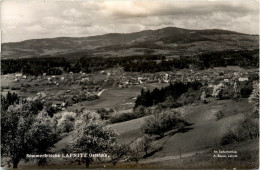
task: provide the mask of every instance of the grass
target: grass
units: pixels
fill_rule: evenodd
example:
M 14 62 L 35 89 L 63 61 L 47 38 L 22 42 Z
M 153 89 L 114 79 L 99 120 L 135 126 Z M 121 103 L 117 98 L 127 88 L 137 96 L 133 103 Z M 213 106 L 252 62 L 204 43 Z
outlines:
M 84 107 L 89 110 L 93 110 L 94 111 L 101 108 L 108 108 L 117 109 L 116 113 L 117 112 L 122 114 L 123 110 L 128 110 L 133 108 L 134 102 L 135 100 L 132 98 L 135 97 L 140 93 L 140 87 L 129 87 L 131 88 L 126 88 L 122 89 L 118 88 L 110 88 L 104 91 L 100 97 L 99 99 L 91 101 L 86 101 L 78 103 L 70 107 L 71 108 L 75 108 L 80 109 L 78 108 Z M 132 104 L 127 104 L 130 103 Z
M 239 153 L 237 158 L 217 158 L 213 157 L 213 150 L 203 153 L 199 153 L 192 156 L 187 157 L 179 159 L 164 161 L 160 162 L 160 165 L 164 167 L 185 168 L 225 168 L 229 169 L 234 168 L 241 168 L 239 169 L 246 168 L 258 168 L 258 140 L 251 140 L 240 143 L 233 144 L 231 145 L 227 145 L 223 147 L 217 147 L 213 149 L 218 150 L 235 150 Z M 156 164 L 154 163 L 150 163 L 152 164 L 147 164 L 147 166 L 152 165 L 150 166 L 155 166 Z
M 216 147 L 208 151 L 200 153 L 194 153 L 194 155 L 160 161 L 149 163 L 145 163 L 141 160 L 139 164 L 132 162 L 120 162 L 114 166 L 112 164 L 105 161 L 101 162 L 92 163 L 89 168 L 116 169 L 125 169 L 132 168 L 136 169 L 145 168 L 162 168 L 166 169 L 170 168 L 183 169 L 190 169 L 188 168 L 197 169 L 224 169 L 222 168 L 229 169 L 234 169 L 232 168 L 241 169 L 256 169 L 259 167 L 258 158 L 259 160 L 258 149 L 258 140 L 251 140 L 243 142 L 224 146 L 216 148 Z M 18 168 L 25 169 L 85 169 L 84 162 L 80 165 L 70 162 L 74 160 L 67 160 L 65 164 L 63 159 L 61 159 L 62 164 L 50 162 L 48 166 L 38 167 L 34 164 L 26 165 L 22 163 Z M 213 157 L 213 150 L 233 150 L 237 151 L 237 158 L 219 158 Z
M 245 113 L 249 111 L 250 107 L 245 98 L 238 102 L 230 100 L 223 101 L 219 100 L 213 100 L 208 104 L 190 105 L 175 109 L 180 112 L 186 117 L 189 122 L 193 123 L 193 125 L 189 126 L 190 130 L 182 133 L 177 133 L 173 135 L 167 135 L 163 138 L 154 142 L 154 145 L 158 148 L 163 145 L 163 149 L 159 152 L 154 154 L 151 158 L 155 158 L 175 155 L 179 155 L 177 147 L 180 147 L 183 153 L 188 152 L 194 152 L 205 149 L 210 148 L 214 146 L 219 142 L 221 138 L 226 132 L 235 127 L 237 122 L 242 119 L 242 113 Z M 117 123 L 109 126 L 120 134 L 118 138 L 120 142 L 129 142 L 134 139 L 141 136 L 140 131 L 141 124 L 145 121 L 145 117 L 136 119 L 125 122 Z M 223 118 L 217 121 L 216 120 L 215 114 L 218 110 L 222 110 L 225 114 Z

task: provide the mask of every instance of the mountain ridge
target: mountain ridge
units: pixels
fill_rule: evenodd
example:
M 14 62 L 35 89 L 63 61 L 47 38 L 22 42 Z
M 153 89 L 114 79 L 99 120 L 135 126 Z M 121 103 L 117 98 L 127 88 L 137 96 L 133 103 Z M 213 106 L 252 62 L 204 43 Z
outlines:
M 173 27 L 167 27 L 155 30 L 144 30 L 139 32 L 127 33 L 111 33 L 100 35 L 85 37 L 58 37 L 54 38 L 32 39 L 18 42 L 2 43 L 2 59 L 9 59 L 26 58 L 46 56 L 50 56 L 50 57 L 68 54 L 82 51 L 87 53 L 91 53 L 92 56 L 103 57 L 138 55 L 147 55 L 147 50 L 150 51 L 155 55 L 181 55 L 202 53 L 211 50 L 216 51 L 238 49 L 254 49 L 258 48 L 258 36 L 226 30 L 215 29 L 195 30 Z M 186 54 L 182 51 L 185 50 Z

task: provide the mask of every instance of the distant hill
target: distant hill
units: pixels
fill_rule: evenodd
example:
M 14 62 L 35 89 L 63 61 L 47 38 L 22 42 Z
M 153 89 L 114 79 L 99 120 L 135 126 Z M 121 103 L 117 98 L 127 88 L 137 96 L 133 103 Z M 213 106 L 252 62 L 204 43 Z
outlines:
M 113 33 L 103 35 L 77 38 L 73 37 L 65 37 L 27 40 L 22 42 L 2 43 L 2 59 L 11 59 L 35 57 L 49 57 L 62 55 L 66 55 L 67 57 L 74 56 L 77 54 L 83 55 L 87 57 L 113 57 L 137 55 L 145 55 L 149 54 L 169 56 L 174 55 L 191 55 L 210 51 L 214 51 L 250 49 L 258 49 L 259 45 L 259 39 L 258 35 L 250 35 L 224 30 L 210 29 L 212 30 L 191 30 L 173 27 L 168 27 L 156 30 L 147 30 L 139 32 L 129 33 L 125 34 Z

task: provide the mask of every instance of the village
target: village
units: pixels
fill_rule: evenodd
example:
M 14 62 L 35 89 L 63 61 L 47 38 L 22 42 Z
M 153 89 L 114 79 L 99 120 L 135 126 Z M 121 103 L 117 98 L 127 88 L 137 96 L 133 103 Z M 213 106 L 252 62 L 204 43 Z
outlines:
M 17 93 L 23 97 L 30 97 L 37 96 L 45 101 L 51 102 L 52 107 L 57 110 L 65 110 L 67 106 L 71 106 L 74 104 L 86 101 L 92 101 L 98 99 L 102 94 L 104 90 L 111 89 L 124 89 L 126 90 L 133 87 L 137 87 L 138 94 L 142 88 L 153 90 L 153 88 L 159 88 L 166 86 L 170 83 L 181 82 L 185 83 L 198 81 L 206 88 L 213 89 L 221 83 L 227 88 L 238 88 L 235 90 L 239 90 L 239 84 L 244 84 L 256 77 L 258 73 L 257 69 L 244 69 L 234 66 L 229 66 L 227 67 L 212 68 L 205 70 L 201 70 L 185 69 L 172 71 L 152 73 L 124 72 L 122 68 L 115 68 L 104 70 L 89 74 L 83 72 L 75 73 L 71 72 L 60 75 L 47 75 L 44 73 L 39 76 L 24 75 L 21 73 L 10 74 L 2 76 L 2 95 L 9 91 Z

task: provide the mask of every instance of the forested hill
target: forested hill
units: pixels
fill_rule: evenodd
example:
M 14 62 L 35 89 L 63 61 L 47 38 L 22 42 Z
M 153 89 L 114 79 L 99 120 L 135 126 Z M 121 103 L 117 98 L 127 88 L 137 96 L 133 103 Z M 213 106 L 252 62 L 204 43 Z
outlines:
M 258 35 L 249 35 L 230 31 L 213 29 L 211 30 L 191 30 L 172 27 L 166 27 L 166 28 L 155 30 L 147 30 L 139 32 L 124 34 L 114 33 L 96 36 L 76 38 L 74 37 L 64 37 L 45 39 L 35 39 L 11 43 L 2 43 L 2 59 L 12 59 L 38 57 L 56 57 L 60 56 L 71 57 L 113 57 L 134 56 L 153 55 L 173 56 L 177 55 L 181 56 L 186 55 L 197 55 L 205 52 L 231 50 L 247 50 L 258 49 L 259 45 L 259 40 Z

